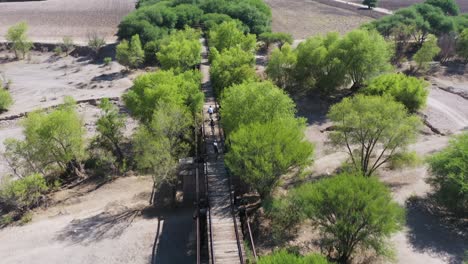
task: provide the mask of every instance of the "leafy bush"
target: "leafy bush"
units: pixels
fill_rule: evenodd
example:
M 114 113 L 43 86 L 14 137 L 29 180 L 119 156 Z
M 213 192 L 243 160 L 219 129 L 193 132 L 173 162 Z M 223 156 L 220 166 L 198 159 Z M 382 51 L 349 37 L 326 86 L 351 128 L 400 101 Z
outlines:
M 259 123 L 265 123 L 274 120 L 284 118 L 293 118 L 296 112 L 295 105 L 292 99 L 283 91 L 270 82 L 247 82 L 242 84 L 233 86 L 223 92 L 221 99 L 222 106 L 221 110 L 223 128 L 228 135 L 239 128 L 240 126 L 258 122 Z
M 1 183 L 0 188 L 0 205 L 2 206 L 3 210 L 7 212 L 14 211 L 24 212 L 33 207 L 38 205 L 43 194 L 48 191 L 48 186 L 47 188 L 46 182 L 43 176 L 39 174 L 33 174 L 26 177 L 16 180 L 12 180 L 11 178 L 7 178 Z
M 293 43 L 293 38 L 291 34 L 287 33 L 277 32 L 273 33 L 269 32 L 266 32 L 259 35 L 259 40 L 264 42 L 267 49 L 271 44 L 276 43 L 281 47 L 286 43 L 291 44 Z
M 112 58 L 110 57 L 105 57 L 103 61 L 105 66 L 109 66 L 112 62 Z
M 449 144 L 445 149 L 429 158 L 429 162 L 431 173 L 431 177 L 427 180 L 435 190 L 435 196 L 438 202 L 449 209 L 458 214 L 465 217 L 468 216 L 468 133 L 465 133 L 452 139 Z
M 377 96 L 390 95 L 397 101 L 403 103 L 410 112 L 415 112 L 421 109 L 425 106 L 429 92 L 427 88 L 429 84 L 423 80 L 413 77 L 407 76 L 403 74 L 397 74 L 394 73 L 388 74 L 381 75 L 370 81 L 369 85 L 365 88 L 362 92 L 368 95 L 379 95 Z
M 468 28 L 464 30 L 463 31 L 460 35 L 458 41 L 457 50 L 457 54 L 467 62 L 468 62 Z
M 245 35 L 242 31 L 238 29 L 237 24 L 233 21 L 229 22 L 225 22 L 212 28 L 209 33 L 209 44 L 211 48 L 216 48 L 217 51 L 222 52 L 228 49 L 238 46 L 242 48 L 242 50 L 249 52 L 254 52 L 256 44 L 256 39 L 255 35 L 249 34 Z
M 21 140 L 9 138 L 5 140 L 5 156 L 16 175 L 24 176 L 33 173 L 41 173 L 45 175 L 53 172 L 62 173 L 66 172 L 71 173 L 76 173 L 81 170 L 80 163 L 84 156 L 84 131 L 82 121 L 75 109 L 75 103 L 71 98 L 67 98 L 65 104 L 60 106 L 55 110 L 47 114 L 40 111 L 30 113 L 22 123 L 25 139 Z
M 330 258 L 341 263 L 349 263 L 356 251 L 372 249 L 379 255 L 389 255 L 386 239 L 401 229 L 404 222 L 404 209 L 394 202 L 388 188 L 375 177 L 370 178 L 359 175 L 342 174 L 330 178 L 326 178 L 314 183 L 305 184 L 291 192 L 290 197 L 306 218 L 311 220 L 313 225 L 319 228 L 321 235 L 321 245 L 328 254 Z
M 248 124 L 241 124 L 238 129 L 229 134 L 228 139 L 230 151 L 226 154 L 225 159 L 226 164 L 231 171 L 258 192 L 262 200 L 267 199 L 274 190 L 278 184 L 280 177 L 286 173 L 292 168 L 301 168 L 311 162 L 311 158 L 313 154 L 313 145 L 309 142 L 304 140 L 305 120 L 301 119 L 297 119 L 293 118 L 275 119 L 261 123 L 257 122 Z M 263 111 L 272 111 L 266 109 Z
M 305 256 L 302 256 L 290 253 L 285 250 L 280 250 L 272 253 L 268 255 L 260 257 L 257 263 L 260 264 L 328 264 L 329 262 L 324 257 L 319 254 L 313 254 Z
M 182 108 L 187 107 L 192 114 L 196 115 L 202 107 L 204 98 L 203 93 L 199 90 L 201 76 L 198 71 L 192 71 L 176 74 L 170 70 L 168 71 L 160 71 L 144 74 L 137 77 L 134 82 L 134 86 L 124 95 L 124 100 L 126 105 L 133 115 L 144 123 L 149 124 L 153 118 L 153 114 L 160 104 L 170 102 L 180 106 Z
M 7 33 L 6 36 L 6 40 L 11 43 L 11 49 L 14 51 L 16 58 L 25 58 L 26 54 L 33 48 L 33 44 L 28 38 L 26 34 L 28 30 L 28 24 L 25 22 L 21 22 L 9 28 Z
M 437 38 L 434 36 L 429 36 L 420 49 L 416 53 L 413 58 L 417 64 L 418 65 L 418 69 L 422 70 L 426 70 L 428 68 L 429 64 L 435 57 L 440 51 L 440 49 L 437 44 Z
M 4 89 L 0 84 L 0 110 L 3 111 L 7 110 L 13 103 L 13 100 L 8 90 Z
M 253 52 L 243 51 L 241 47 L 237 46 L 220 53 L 215 49 L 213 49 L 211 54 L 212 64 L 210 70 L 212 84 L 216 94 L 219 96 L 224 89 L 233 85 L 240 84 L 246 81 L 256 80 L 257 76 L 254 68 L 255 58 Z
M 199 40 L 200 36 L 199 32 L 191 28 L 187 28 L 183 31 L 178 31 L 173 33 L 169 36 L 162 40 L 158 51 L 156 55 L 161 65 L 161 68 L 165 70 L 169 69 L 173 69 L 178 72 L 192 69 L 201 62 L 201 44 Z
M 297 62 L 297 53 L 292 49 L 290 45 L 286 44 L 280 48 L 275 49 L 270 56 L 268 64 L 266 70 L 268 77 L 279 87 L 291 93 L 296 93 L 298 92 L 296 76 L 295 77 Z
M 389 165 L 391 169 L 400 169 L 405 167 L 409 167 L 413 168 L 418 166 L 422 164 L 422 160 L 418 155 L 416 152 L 412 151 L 413 152 L 408 152 L 398 153 L 391 157 Z
M 143 63 L 144 59 L 144 53 L 140 39 L 138 35 L 133 35 L 130 44 L 127 40 L 123 39 L 116 49 L 116 58 L 119 63 L 127 67 L 133 68 L 137 68 Z

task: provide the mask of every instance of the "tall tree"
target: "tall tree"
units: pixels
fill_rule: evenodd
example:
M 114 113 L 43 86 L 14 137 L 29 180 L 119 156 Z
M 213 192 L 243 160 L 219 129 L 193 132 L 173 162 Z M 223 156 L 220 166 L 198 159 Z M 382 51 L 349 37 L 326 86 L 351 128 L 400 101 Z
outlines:
M 225 22 L 211 29 L 209 33 L 209 41 L 210 47 L 215 48 L 220 52 L 238 46 L 243 50 L 249 52 L 254 52 L 256 45 L 256 39 L 255 35 L 249 34 L 246 35 L 245 33 L 238 29 L 237 23 L 233 21 L 228 21 L 230 22 Z
M 333 144 L 340 147 L 345 147 L 350 157 L 352 164 L 356 170 L 366 176 L 371 176 L 377 169 L 388 161 L 397 153 L 403 151 L 407 145 L 415 141 L 417 135 L 417 131 L 421 123 L 418 117 L 413 115 L 408 114 L 403 104 L 396 102 L 390 97 L 356 95 L 351 98 L 346 98 L 341 102 L 331 107 L 328 116 L 334 123 L 335 129 L 329 136 Z
M 308 183 L 296 189 L 290 194 L 290 198 L 298 209 L 303 213 L 305 218 L 310 220 L 320 230 L 322 249 L 333 260 L 345 264 L 350 263 L 357 251 L 371 249 L 381 256 L 388 252 L 385 240 L 402 228 L 404 221 L 404 209 L 394 202 L 388 188 L 375 177 L 368 178 L 358 175 L 341 174 L 333 177 L 320 180 L 315 183 Z
M 427 39 L 423 44 L 421 48 L 417 51 L 413 58 L 417 64 L 418 70 L 425 70 L 429 67 L 429 63 L 435 58 L 440 51 L 440 49 L 437 44 L 437 39 L 434 35 L 429 35 Z
M 201 44 L 199 40 L 201 34 L 195 30 L 187 27 L 184 31 L 177 31 L 166 38 L 161 45 L 159 51 L 156 55 L 161 65 L 162 69 L 173 69 L 177 71 L 186 71 L 192 69 L 201 62 Z
M 361 88 L 366 80 L 390 69 L 390 59 L 392 55 L 388 43 L 376 31 L 356 30 L 347 34 L 339 44 L 338 47 L 338 58 L 343 64 L 347 74 L 353 83 L 353 88 Z
M 280 49 L 278 48 L 273 51 L 268 62 L 266 70 L 268 76 L 276 85 L 285 90 L 291 93 L 297 92 L 296 88 L 297 86 L 295 78 L 294 73 L 296 69 L 297 59 L 297 55 L 295 51 L 293 51 L 290 45 L 286 44 Z
M 304 140 L 305 121 L 301 119 L 286 118 L 284 119 L 277 119 L 264 123 L 254 123 L 242 125 L 235 131 L 230 134 L 228 138 L 230 151 L 225 156 L 226 166 L 236 175 L 238 175 L 255 190 L 259 193 L 261 199 L 264 200 L 268 198 L 277 185 L 280 177 L 294 167 L 302 167 L 310 162 L 313 152 L 313 148 L 312 144 Z
M 229 134 L 237 129 L 242 125 L 258 122 L 263 123 L 273 120 L 283 118 L 290 118 L 294 117 L 296 111 L 294 102 L 286 93 L 274 85 L 270 82 L 251 82 L 233 86 L 225 90 L 221 98 L 221 102 L 222 106 L 221 110 L 223 129 Z

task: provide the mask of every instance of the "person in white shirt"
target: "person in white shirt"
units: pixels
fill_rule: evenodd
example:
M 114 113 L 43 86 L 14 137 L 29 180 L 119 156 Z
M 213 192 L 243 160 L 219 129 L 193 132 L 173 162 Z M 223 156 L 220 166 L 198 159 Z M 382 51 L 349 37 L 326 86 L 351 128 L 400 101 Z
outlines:
M 208 112 L 210 116 L 210 119 L 214 111 L 211 105 L 210 105 L 208 109 Z

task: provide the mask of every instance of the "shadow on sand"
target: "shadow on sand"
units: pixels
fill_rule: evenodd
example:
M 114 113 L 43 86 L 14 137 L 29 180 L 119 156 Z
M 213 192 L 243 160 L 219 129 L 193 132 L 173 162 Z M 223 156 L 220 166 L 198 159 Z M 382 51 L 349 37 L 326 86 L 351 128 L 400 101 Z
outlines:
M 463 263 L 464 251 L 468 249 L 468 223 L 459 219 L 446 216 L 434 213 L 441 210 L 433 209 L 433 203 L 428 199 L 415 199 L 406 203 L 407 214 L 408 240 L 415 249 L 420 252 L 426 252 L 432 255 L 443 256 L 446 262 L 452 264 L 458 264 Z

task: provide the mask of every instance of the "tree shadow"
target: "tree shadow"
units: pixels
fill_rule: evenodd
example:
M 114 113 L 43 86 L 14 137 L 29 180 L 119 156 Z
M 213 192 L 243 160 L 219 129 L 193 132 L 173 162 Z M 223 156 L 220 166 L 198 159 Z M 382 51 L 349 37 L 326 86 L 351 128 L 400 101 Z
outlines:
M 125 75 L 127 74 L 120 72 L 115 72 L 107 74 L 102 74 L 98 76 L 93 77 L 91 80 L 93 82 L 111 81 L 113 81 L 121 79 L 127 76 Z
M 468 248 L 468 221 L 465 219 L 456 218 L 448 214 L 441 213 L 441 209 L 436 207 L 431 198 L 414 198 L 407 201 L 406 207 L 407 213 L 408 240 L 415 249 L 420 252 L 426 252 L 432 255 L 442 256 L 447 263 L 454 264 L 463 262 L 464 251 Z
M 157 218 L 158 223 L 157 228 L 155 231 L 155 238 L 151 254 L 149 257 L 149 263 L 154 264 L 175 264 L 196 263 L 196 245 L 194 220 L 193 216 L 194 208 L 186 207 L 187 208 L 164 209 L 152 208 L 148 208 L 142 211 L 142 216 L 146 218 Z
M 113 239 L 119 237 L 132 223 L 136 217 L 140 214 L 141 210 L 139 209 L 132 209 L 125 207 L 119 213 L 103 212 L 87 218 L 74 220 L 67 226 L 57 234 L 56 239 L 63 241 L 69 241 L 74 244 L 83 244 L 88 245 L 92 243 L 100 241 L 104 239 Z

